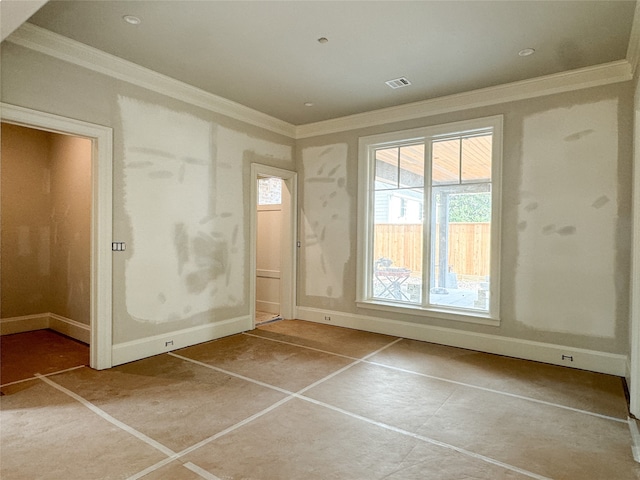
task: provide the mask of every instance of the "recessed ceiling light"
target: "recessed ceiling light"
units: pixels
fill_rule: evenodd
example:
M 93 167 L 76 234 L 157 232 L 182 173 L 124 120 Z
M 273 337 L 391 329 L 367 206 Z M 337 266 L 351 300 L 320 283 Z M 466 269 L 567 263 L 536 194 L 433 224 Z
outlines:
M 315 104 L 312 102 L 305 102 L 304 105 L 306 107 L 311 107 Z
M 126 15 L 122 17 L 125 22 L 132 25 L 138 25 L 141 23 L 141 19 L 138 17 L 131 15 Z
M 319 37 L 317 41 L 322 44 L 325 44 L 329 42 L 328 38 L 324 37 Z
M 527 48 L 520 50 L 518 53 L 519 56 L 524 57 L 529 56 L 535 53 L 535 49 L 531 48 Z

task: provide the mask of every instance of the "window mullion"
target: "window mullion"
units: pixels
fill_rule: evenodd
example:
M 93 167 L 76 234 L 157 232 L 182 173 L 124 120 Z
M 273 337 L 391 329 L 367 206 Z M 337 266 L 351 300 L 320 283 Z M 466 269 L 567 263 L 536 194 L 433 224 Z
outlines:
M 375 213 L 375 197 L 376 191 L 374 187 L 376 175 L 375 148 L 370 148 L 368 152 L 367 169 L 367 184 L 371 187 L 367 189 L 365 223 L 366 221 L 366 249 L 364 273 L 365 282 L 364 283 L 364 298 L 370 298 L 373 296 L 373 273 L 374 251 L 374 236 L 373 232 L 375 223 L 374 219 Z
M 427 138 L 424 144 L 424 177 L 423 200 L 424 208 L 423 208 L 422 231 L 423 231 L 422 240 L 423 244 L 422 249 L 423 253 L 422 266 L 422 299 L 421 304 L 423 307 L 429 305 L 429 297 L 431 277 L 431 258 L 432 252 L 431 243 L 431 229 L 432 207 L 431 203 L 432 191 L 432 140 Z

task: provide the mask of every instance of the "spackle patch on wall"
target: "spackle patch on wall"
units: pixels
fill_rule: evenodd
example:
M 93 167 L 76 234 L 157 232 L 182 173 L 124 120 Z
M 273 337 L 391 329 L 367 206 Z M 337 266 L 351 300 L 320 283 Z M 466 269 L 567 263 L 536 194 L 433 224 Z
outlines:
M 193 116 L 120 96 L 118 101 L 123 125 L 124 161 L 124 208 L 130 219 L 132 237 L 127 250 L 128 258 L 125 266 L 127 311 L 134 319 L 156 323 L 180 320 L 219 307 L 237 306 L 243 299 L 243 241 L 241 237 L 242 207 L 242 159 L 226 159 L 224 171 L 220 171 L 215 151 L 213 126 L 208 122 Z
M 224 288 L 228 291 L 227 305 L 246 305 L 245 296 L 245 267 L 246 263 L 245 236 L 245 227 L 246 221 L 244 209 L 246 197 L 243 193 L 243 163 L 249 151 L 258 157 L 265 157 L 290 163 L 294 152 L 292 147 L 249 136 L 245 133 L 218 126 L 215 130 L 213 141 L 216 146 L 217 156 L 217 174 L 215 180 L 215 202 L 217 215 L 216 224 L 217 231 L 226 238 L 229 247 L 227 261 L 232 267 L 226 273 Z
M 516 318 L 527 325 L 540 330 L 577 333 L 597 337 L 615 337 L 615 245 L 617 182 L 616 170 L 618 151 L 617 126 L 617 101 L 611 100 L 548 111 L 526 118 L 523 123 L 521 200 L 518 210 L 518 225 L 526 223 L 527 229 L 518 229 L 518 265 L 515 277 L 516 297 Z
M 305 287 L 307 295 L 335 298 L 342 298 L 344 287 L 343 282 L 345 265 L 350 255 L 350 198 L 346 190 L 347 161 L 348 147 L 345 143 L 326 146 L 306 148 L 302 153 L 304 172 L 304 192 L 303 235 L 305 251 Z

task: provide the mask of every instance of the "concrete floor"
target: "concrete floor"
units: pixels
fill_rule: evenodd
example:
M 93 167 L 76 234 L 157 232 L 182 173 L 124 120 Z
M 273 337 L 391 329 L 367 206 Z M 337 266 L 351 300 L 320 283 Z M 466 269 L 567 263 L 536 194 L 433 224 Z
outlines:
M 2 386 L 0 421 L 1 479 L 207 479 L 211 480 L 364 479 L 640 479 L 640 464 L 633 461 L 622 379 L 616 377 L 307 322 L 283 320 L 248 332 L 102 371 L 83 367 Z

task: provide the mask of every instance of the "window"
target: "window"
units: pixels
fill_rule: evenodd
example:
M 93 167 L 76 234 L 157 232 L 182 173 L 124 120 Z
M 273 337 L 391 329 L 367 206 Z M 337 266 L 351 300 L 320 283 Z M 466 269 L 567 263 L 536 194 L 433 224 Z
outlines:
M 428 315 L 494 324 L 498 321 L 500 188 L 502 117 L 492 117 L 441 126 L 360 138 L 360 192 L 359 253 L 358 302 L 363 308 L 406 309 Z
M 275 177 L 264 177 L 258 179 L 258 205 L 280 205 L 282 202 L 282 179 Z

